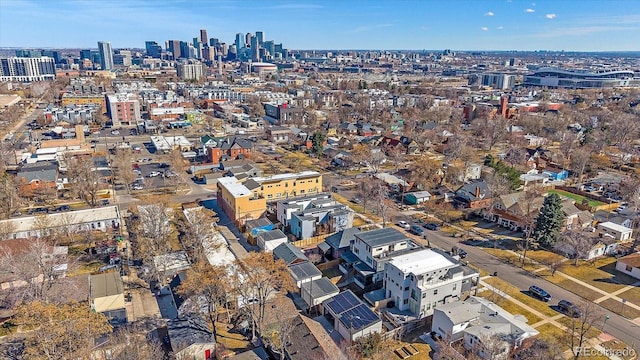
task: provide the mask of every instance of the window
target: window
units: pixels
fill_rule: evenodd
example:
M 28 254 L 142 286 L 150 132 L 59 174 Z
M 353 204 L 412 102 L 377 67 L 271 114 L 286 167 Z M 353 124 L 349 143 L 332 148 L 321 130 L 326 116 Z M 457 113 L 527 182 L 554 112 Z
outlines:
M 435 290 L 434 291 L 434 295 L 437 295 L 438 291 L 437 289 Z
M 408 304 L 408 299 L 404 299 L 403 302 L 403 304 L 406 304 L 404 305 Z
M 452 291 L 453 289 L 455 291 L 457 287 L 457 284 L 454 284 L 453 287 Z
M 422 297 L 423 299 L 426 298 L 426 293 L 422 293 Z
M 409 286 L 406 286 L 404 289 L 404 291 L 408 291 L 409 290 Z
M 627 265 L 625 267 L 625 271 L 631 272 L 633 268 L 631 267 L 633 266 Z

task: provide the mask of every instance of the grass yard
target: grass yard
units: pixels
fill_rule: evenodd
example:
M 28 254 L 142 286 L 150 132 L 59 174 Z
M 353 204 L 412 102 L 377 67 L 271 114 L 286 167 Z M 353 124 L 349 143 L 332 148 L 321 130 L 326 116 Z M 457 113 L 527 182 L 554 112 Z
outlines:
M 536 328 L 540 333 L 539 337 L 544 340 L 548 341 L 553 344 L 557 344 L 560 346 L 562 351 L 570 350 L 570 346 L 561 341 L 565 334 L 563 330 L 552 324 L 546 323 Z
M 528 250 L 527 253 L 527 258 L 531 259 L 535 261 L 543 264 L 556 262 L 561 261 L 565 259 L 565 257 L 555 253 L 544 250 Z
M 612 257 L 605 257 L 592 262 L 580 261 L 578 266 L 574 266 L 573 263 L 565 265 L 562 271 L 563 273 L 576 278 L 600 289 L 608 293 L 611 293 L 621 289 L 634 282 L 634 279 L 621 274 L 614 273 L 616 259 Z
M 511 264 L 515 264 L 519 265 L 521 261 L 521 257 L 508 251 L 500 249 L 488 248 L 484 248 L 483 250 L 488 253 L 494 256 L 507 263 Z
M 98 271 L 100 267 L 104 266 L 105 264 L 103 262 L 96 260 L 93 261 L 88 263 L 81 263 L 81 264 L 78 268 L 74 269 L 67 273 L 67 276 L 70 277 L 85 274 L 90 274 Z
M 640 310 L 635 309 L 630 306 L 626 305 L 623 306 L 622 302 L 612 299 L 607 299 L 607 300 L 600 302 L 599 305 L 607 309 L 628 319 L 632 320 L 640 317 Z M 637 299 L 634 300 L 637 302 Z
M 549 304 L 535 299 L 525 294 L 519 289 L 510 284 L 505 281 L 498 278 L 493 277 L 484 280 L 484 282 L 490 285 L 495 287 L 499 290 L 509 295 L 520 302 L 536 310 L 545 316 L 552 317 L 558 314 L 556 311 L 549 307 Z
M 592 326 L 586 333 L 586 339 L 594 338 L 598 337 L 601 333 L 600 329 L 602 322 L 598 320 L 595 320 L 592 325 Z M 572 325 L 572 321 L 574 321 L 574 325 L 578 330 L 581 325 L 580 319 L 571 319 L 568 317 L 562 317 L 556 321 L 561 324 L 570 329 Z M 576 329 L 576 334 L 578 331 Z
M 362 219 L 359 217 L 354 217 L 353 223 L 353 227 L 359 227 L 367 224 L 366 223 L 363 219 Z
M 534 314 L 522 308 L 515 303 L 507 299 L 500 297 L 501 301 L 497 302 L 496 304 L 513 315 L 519 314 L 525 316 L 529 325 L 535 324 L 543 319 Z M 486 291 L 479 292 L 478 296 L 485 298 L 492 298 L 492 290 L 484 290 Z M 500 296 L 496 294 L 495 296 Z
M 636 286 L 632 288 L 617 295 L 618 297 L 631 300 L 632 299 L 636 299 L 638 300 L 634 300 L 636 305 L 640 305 L 640 286 Z
M 631 360 L 637 357 L 629 351 L 630 347 L 629 345 L 619 340 L 611 340 L 601 344 L 602 347 L 613 352 L 615 352 L 617 356 L 625 360 Z
M 408 360 L 422 360 L 429 359 L 429 353 L 431 352 L 431 348 L 428 344 L 416 342 L 417 343 L 411 343 L 412 346 L 420 352 L 416 354 L 406 359 Z
M 579 284 L 556 273 L 556 275 L 552 276 L 546 276 L 545 278 L 546 280 L 555 284 L 584 298 L 590 301 L 596 300 L 603 295 Z
M 247 349 L 250 345 L 250 343 L 243 335 L 229 332 L 228 331 L 225 323 L 216 322 L 216 325 L 218 337 L 218 342 L 224 345 L 226 349 L 232 350 L 234 351 Z
M 328 278 L 329 279 L 342 276 L 342 272 L 339 270 L 338 266 L 334 266 L 323 270 L 321 270 L 323 276 Z
M 377 222 L 381 222 L 383 220 L 370 212 L 373 206 L 374 205 L 370 202 L 367 203 L 367 212 L 365 213 L 363 205 L 353 203 L 348 199 L 336 193 L 333 193 L 333 198 L 340 203 L 348 206 L 357 213 L 364 214 L 373 221 Z
M 585 198 L 586 197 L 580 195 L 561 190 L 560 190 L 553 189 L 548 191 L 548 193 L 556 193 L 561 196 L 564 197 L 569 198 L 576 201 L 577 203 L 582 204 L 582 202 Z M 598 206 L 605 205 L 605 203 L 595 200 L 587 198 L 588 202 L 588 206 L 593 207 Z

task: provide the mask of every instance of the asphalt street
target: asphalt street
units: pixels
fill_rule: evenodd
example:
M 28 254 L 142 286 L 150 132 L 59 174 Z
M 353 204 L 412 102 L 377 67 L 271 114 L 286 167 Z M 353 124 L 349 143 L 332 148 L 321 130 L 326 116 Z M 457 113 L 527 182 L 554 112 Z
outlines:
M 526 290 L 529 286 L 534 285 L 541 287 L 551 294 L 553 298 L 549 305 L 555 305 L 560 299 L 565 299 L 575 303 L 579 303 L 584 300 L 579 296 L 552 283 L 545 280 L 544 278 L 503 262 L 479 248 L 461 243 L 459 238 L 454 238 L 440 232 L 426 230 L 427 236 L 432 245 L 449 251 L 453 246 L 457 246 L 467 251 L 468 255 L 466 259 L 472 266 L 479 267 L 492 274 L 497 271 L 497 277 L 513 285 L 519 286 L 521 290 Z M 609 315 L 604 332 L 613 336 L 632 346 L 636 351 L 640 353 L 640 325 L 633 322 L 606 309 L 598 306 L 601 313 Z M 604 322 L 604 314 L 603 321 L 595 324 L 596 328 L 601 329 Z M 532 298 L 531 301 L 540 301 Z

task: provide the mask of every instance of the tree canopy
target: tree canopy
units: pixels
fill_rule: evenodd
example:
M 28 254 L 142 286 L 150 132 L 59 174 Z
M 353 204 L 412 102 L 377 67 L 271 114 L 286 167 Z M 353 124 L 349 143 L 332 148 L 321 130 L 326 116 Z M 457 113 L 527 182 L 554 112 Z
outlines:
M 563 225 L 565 216 L 562 211 L 561 197 L 558 194 L 552 193 L 545 198 L 543 205 L 536 220 L 533 236 L 541 245 L 550 247 L 556 243 L 560 236 L 560 231 Z

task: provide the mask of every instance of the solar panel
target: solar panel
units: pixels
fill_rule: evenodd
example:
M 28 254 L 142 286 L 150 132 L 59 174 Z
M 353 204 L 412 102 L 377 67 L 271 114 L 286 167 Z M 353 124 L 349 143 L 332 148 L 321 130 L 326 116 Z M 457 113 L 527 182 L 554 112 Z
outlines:
M 342 322 L 353 330 L 358 330 L 366 327 L 380 320 L 379 319 L 378 315 L 373 312 L 366 304 L 361 304 L 354 308 L 347 311 L 341 315 Z
M 331 301 L 328 305 L 336 314 L 340 314 L 350 309 L 355 307 L 362 302 L 350 291 L 345 291 L 340 293 L 331 299 Z

